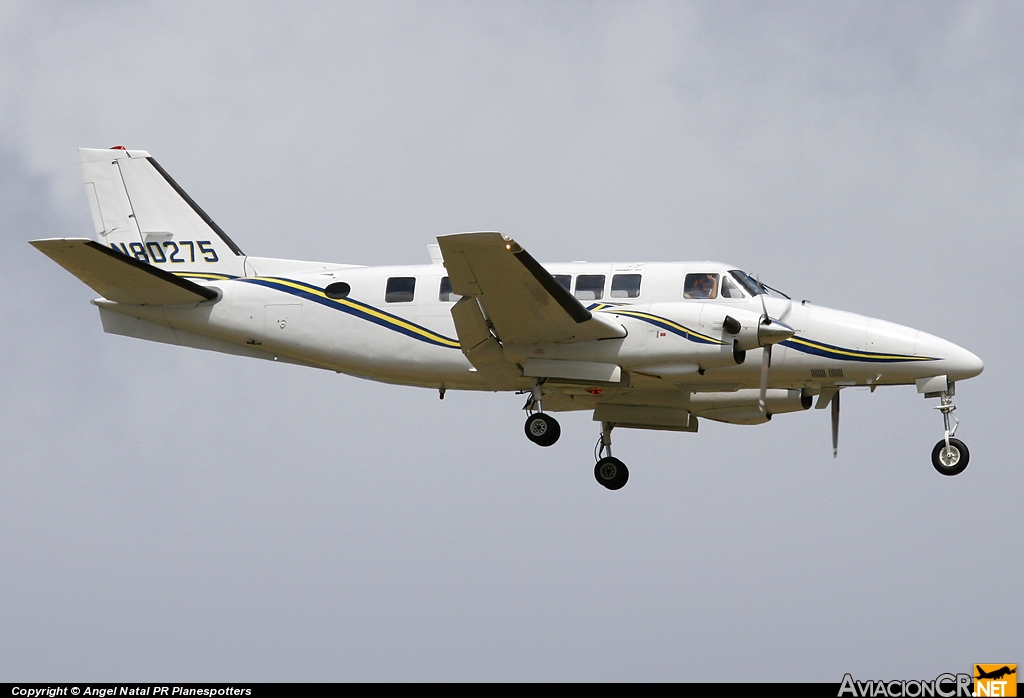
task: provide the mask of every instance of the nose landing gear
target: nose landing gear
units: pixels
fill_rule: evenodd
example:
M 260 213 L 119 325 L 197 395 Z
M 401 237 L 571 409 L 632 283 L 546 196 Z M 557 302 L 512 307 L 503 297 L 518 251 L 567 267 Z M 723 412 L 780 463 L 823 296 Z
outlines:
M 617 490 L 622 488 L 628 480 L 629 474 L 628 470 L 622 461 L 612 456 L 611 451 L 611 432 L 614 426 L 609 422 L 602 422 L 602 433 L 595 448 L 595 458 L 597 462 L 593 473 L 598 483 L 610 490 Z
M 953 437 L 959 425 L 959 420 L 952 414 L 956 408 L 952 401 L 954 390 L 951 382 L 949 388 L 940 394 L 941 403 L 936 409 L 942 413 L 944 422 L 944 438 L 937 443 L 933 449 L 931 456 L 933 467 L 940 473 L 947 476 L 957 475 L 965 470 L 969 462 L 970 454 L 965 444 L 960 440 Z M 951 430 L 950 426 L 950 420 L 954 422 Z

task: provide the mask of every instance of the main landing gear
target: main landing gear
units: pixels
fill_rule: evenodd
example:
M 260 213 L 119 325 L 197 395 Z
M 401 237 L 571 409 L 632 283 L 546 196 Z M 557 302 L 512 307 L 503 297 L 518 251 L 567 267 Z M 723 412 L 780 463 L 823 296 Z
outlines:
M 959 420 L 952 414 L 956 408 L 951 401 L 956 391 L 950 382 L 948 389 L 940 394 L 941 403 L 936 409 L 942 413 L 944 422 L 944 438 L 937 443 L 933 449 L 931 456 L 933 466 L 939 473 L 949 476 L 957 475 L 965 470 L 969 462 L 970 454 L 968 449 L 962 441 L 953 437 L 959 425 Z M 950 420 L 954 422 L 951 430 L 950 426 Z
M 629 474 L 628 469 L 622 461 L 612 456 L 611 449 L 611 432 L 614 426 L 609 422 L 602 422 L 602 433 L 595 447 L 595 458 L 597 462 L 594 469 L 594 474 L 598 483 L 610 490 L 617 490 L 622 488 L 628 480 Z
M 545 447 L 553 445 L 558 439 L 560 435 L 560 427 L 557 421 L 552 417 L 543 413 L 536 413 L 528 416 L 525 425 L 525 432 L 527 437 L 534 443 Z
M 560 435 L 560 426 L 555 419 L 542 411 L 542 393 L 539 381 L 535 379 L 527 405 L 527 409 L 531 411 L 525 423 L 525 432 L 528 439 L 534 443 L 544 447 L 552 446 L 558 439 Z
M 612 456 L 611 449 L 611 433 L 614 425 L 609 422 L 602 422 L 602 432 L 595 447 L 595 456 L 596 464 L 594 470 L 595 479 L 603 486 L 610 490 L 617 490 L 622 488 L 628 480 L 629 474 L 628 469 L 622 461 Z M 527 438 L 534 443 L 545 447 L 553 445 L 560 437 L 560 426 L 554 418 L 543 412 L 541 381 L 535 378 L 525 408 L 530 412 L 524 427 Z

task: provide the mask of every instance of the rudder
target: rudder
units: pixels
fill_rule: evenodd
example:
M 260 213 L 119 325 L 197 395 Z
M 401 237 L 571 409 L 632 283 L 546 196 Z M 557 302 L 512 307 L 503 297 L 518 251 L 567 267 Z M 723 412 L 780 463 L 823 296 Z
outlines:
M 146 151 L 117 149 L 78 149 L 98 241 L 141 262 L 148 263 L 174 274 L 202 278 L 222 278 L 226 276 L 244 276 L 245 256 L 239 248 Z

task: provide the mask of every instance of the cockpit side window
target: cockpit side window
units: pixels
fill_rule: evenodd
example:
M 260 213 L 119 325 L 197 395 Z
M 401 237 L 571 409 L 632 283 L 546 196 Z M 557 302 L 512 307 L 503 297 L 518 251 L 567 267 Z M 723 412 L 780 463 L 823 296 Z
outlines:
M 696 273 L 692 274 L 687 274 L 684 281 L 683 296 L 687 299 L 714 299 L 718 297 L 719 278 L 718 274 L 704 273 Z
M 744 295 L 737 283 L 725 274 L 722 278 L 721 291 L 722 298 L 735 299 L 739 299 L 744 298 Z

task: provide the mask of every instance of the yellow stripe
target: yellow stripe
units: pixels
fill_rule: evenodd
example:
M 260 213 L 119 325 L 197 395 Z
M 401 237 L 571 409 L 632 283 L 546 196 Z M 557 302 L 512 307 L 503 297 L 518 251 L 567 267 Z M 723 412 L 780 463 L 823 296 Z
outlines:
M 455 348 L 460 348 L 459 343 L 416 326 L 400 319 L 378 311 L 372 307 L 354 303 L 345 299 L 336 299 L 330 298 L 321 290 L 311 286 L 301 285 L 281 278 L 253 277 L 258 279 L 291 287 L 321 297 L 325 299 L 354 309 L 375 317 L 389 323 L 428 338 L 436 342 Z
M 231 277 L 227 275 L 210 273 L 194 272 L 171 272 L 178 276 L 188 276 L 207 279 L 220 280 L 229 280 Z
M 704 335 L 684 326 L 662 317 L 638 311 L 626 311 L 618 310 L 616 311 L 610 311 L 614 314 L 619 314 L 653 320 L 672 326 L 672 327 L 695 337 L 700 338 L 715 344 L 726 344 L 717 339 Z
M 905 355 L 890 355 L 866 353 L 836 349 L 795 337 L 791 337 L 789 341 L 801 344 L 822 351 L 839 355 L 855 357 L 878 360 L 920 360 L 918 361 L 930 360 L 930 357 L 921 357 Z

